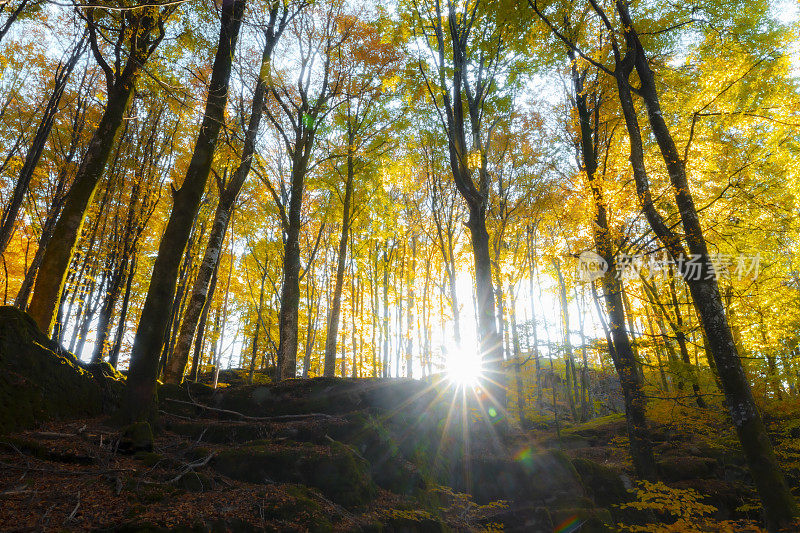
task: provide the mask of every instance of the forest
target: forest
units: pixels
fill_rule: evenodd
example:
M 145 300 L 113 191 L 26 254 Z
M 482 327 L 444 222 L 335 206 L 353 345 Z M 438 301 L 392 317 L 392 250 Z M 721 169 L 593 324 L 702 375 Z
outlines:
M 494 0 L 0 0 L 0 531 L 305 531 L 800 532 L 800 260 L 793 255 L 800 238 L 800 5 L 792 0 Z

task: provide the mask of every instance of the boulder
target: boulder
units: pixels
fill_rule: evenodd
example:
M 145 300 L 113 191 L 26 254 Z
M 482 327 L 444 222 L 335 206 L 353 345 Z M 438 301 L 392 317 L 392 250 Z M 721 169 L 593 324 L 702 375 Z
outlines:
M 123 387 L 124 378 L 106 363 L 99 365 L 83 365 L 71 354 L 60 347 L 41 332 L 31 317 L 22 311 L 10 306 L 1 306 L 0 311 L 0 433 L 6 433 L 32 427 L 44 421 L 56 418 L 72 418 L 84 416 L 94 416 L 113 410 Z
M 355 507 L 365 504 L 375 496 L 376 489 L 369 472 L 369 465 L 349 447 L 334 440 L 326 446 L 284 441 L 280 443 L 257 443 L 224 450 L 211 462 L 213 468 L 220 473 L 233 479 L 247 482 L 268 484 L 272 482 L 298 483 L 319 489 L 321 493 L 333 501 L 347 507 Z

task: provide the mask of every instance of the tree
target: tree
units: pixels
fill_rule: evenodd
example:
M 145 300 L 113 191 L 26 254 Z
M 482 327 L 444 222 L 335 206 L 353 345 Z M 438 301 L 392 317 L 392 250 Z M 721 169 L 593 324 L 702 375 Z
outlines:
M 159 358 L 168 324 L 168 316 L 164 311 L 174 300 L 178 268 L 199 208 L 201 197 L 206 185 L 224 116 L 227 101 L 231 70 L 246 0 L 226 0 L 222 6 L 220 17 L 220 35 L 211 76 L 203 121 L 186 175 L 179 189 L 173 189 L 173 209 L 161 240 L 149 287 L 134 341 L 127 381 L 124 408 L 124 416 L 131 421 L 141 421 L 149 417 L 155 396 L 155 387 L 159 369 Z
M 338 249 L 334 292 L 328 314 L 325 346 L 324 375 L 333 377 L 335 369 L 335 359 L 348 243 L 350 236 L 350 229 L 357 212 L 352 206 L 357 174 L 364 174 L 371 159 L 376 158 L 386 151 L 386 139 L 384 134 L 389 125 L 384 102 L 386 94 L 384 90 L 386 79 L 394 75 L 398 65 L 399 57 L 392 42 L 385 39 L 385 29 L 373 27 L 384 22 L 379 20 L 374 22 L 360 21 L 351 29 L 352 37 L 345 45 L 344 54 L 350 58 L 350 64 L 344 67 L 342 96 L 345 100 L 336 119 L 342 123 L 345 147 L 343 171 L 339 166 L 335 167 L 336 174 L 344 175 L 344 194 L 337 190 L 342 202 L 342 222 Z
M 513 53 L 506 41 L 512 39 L 514 12 L 489 6 L 480 2 L 463 3 L 449 0 L 443 5 L 437 1 L 423 4 L 413 1 L 414 23 L 430 54 L 419 58 L 419 70 L 439 116 L 441 127 L 447 137 L 449 162 L 455 185 L 467 205 L 469 216 L 467 224 L 470 233 L 473 253 L 477 302 L 480 351 L 484 364 L 484 385 L 496 406 L 505 408 L 505 388 L 502 368 L 503 348 L 496 321 L 489 237 L 486 227 L 486 214 L 490 188 L 487 155 L 491 145 L 492 134 L 491 113 L 497 110 L 501 74 L 508 77 L 508 84 L 513 85 Z M 432 65 L 434 72 L 428 75 Z
M 708 344 L 710 355 L 709 361 L 715 368 L 726 397 L 726 402 L 765 509 L 768 526 L 773 529 L 789 525 L 798 511 L 776 459 L 741 363 L 719 290 L 718 283 L 686 171 L 686 156 L 681 156 L 664 117 L 656 87 L 656 78 L 626 4 L 615 0 L 614 7 L 625 43 L 618 42 L 616 29 L 606 11 L 595 0 L 589 0 L 590 8 L 597 16 L 610 41 L 613 66 L 607 67 L 585 54 L 565 32 L 557 27 L 539 9 L 534 1 L 529 2 L 536 12 L 565 44 L 615 80 L 619 101 L 630 143 L 630 159 L 640 206 L 650 226 L 677 266 L 678 271 L 688 286 Z M 661 214 L 654 201 L 644 157 L 645 149 L 633 96 L 634 92 L 644 100 L 650 127 L 666 167 L 684 236 L 676 233 Z M 634 89 L 629 78 L 635 69 L 641 86 Z
M 600 123 L 603 98 L 595 81 L 588 88 L 586 82 L 589 68 L 581 68 L 574 52 L 569 49 L 573 93 L 571 97 L 578 120 L 578 130 L 575 143 L 579 167 L 584 174 L 592 200 L 592 231 L 596 252 L 607 268 L 600 279 L 610 333 L 609 348 L 625 399 L 627 424 L 631 453 L 637 474 L 644 479 L 656 478 L 656 466 L 651 446 L 645 413 L 646 401 L 636 360 L 626 328 L 622 292 L 621 273 L 616 260 L 617 246 L 608 221 L 608 209 L 604 193 L 604 184 L 606 167 L 599 164 L 600 150 L 607 149 L 611 139 L 607 127 Z
M 0 219 L 0 256 L 4 253 L 13 232 L 15 223 L 25 195 L 34 173 L 36 167 L 40 160 L 54 123 L 55 116 L 71 74 L 86 49 L 86 39 L 83 35 L 78 41 L 65 61 L 59 63 L 54 76 L 54 87 L 46 105 L 42 118 L 24 162 L 10 202 L 3 210 Z
M 44 253 L 37 277 L 29 309 L 30 314 L 44 332 L 51 331 L 67 272 L 84 219 L 112 150 L 120 135 L 125 115 L 134 93 L 136 83 L 144 66 L 164 37 L 166 21 L 177 7 L 174 3 L 165 7 L 129 5 L 123 0 L 119 0 L 121 11 L 107 10 L 100 6 L 88 9 L 83 15 L 88 27 L 90 47 L 106 78 L 106 107 L 65 200 L 63 209 L 53 230 L 53 235 Z M 108 47 L 112 48 L 113 61 L 107 61 L 103 51 Z M 113 35 L 113 42 L 106 43 L 109 35 Z
M 292 22 L 291 39 L 296 59 L 290 70 L 272 76 L 268 87 L 269 103 L 266 109 L 267 116 L 279 135 L 279 141 L 289 160 L 289 187 L 280 189 L 287 192 L 287 198 L 280 197 L 271 181 L 266 180 L 280 213 L 284 235 L 283 281 L 280 300 L 278 364 L 278 378 L 283 379 L 295 377 L 297 368 L 298 330 L 298 317 L 300 300 L 301 260 L 300 238 L 306 177 L 319 164 L 313 158 L 318 132 L 325 126 L 324 122 L 336 106 L 331 100 L 340 95 L 343 74 L 341 64 L 343 60 L 341 46 L 349 38 L 355 19 L 344 14 L 342 3 L 334 2 L 325 9 L 318 7 L 306 10 Z
M 264 33 L 265 40 L 259 72 L 253 94 L 252 107 L 245 135 L 244 143 L 239 164 L 228 183 L 218 182 L 220 199 L 214 215 L 211 231 L 204 255 L 192 288 L 190 300 L 184 313 L 176 345 L 165 371 L 165 381 L 178 384 L 182 381 L 189 355 L 189 351 L 201 313 L 207 299 L 209 283 L 219 261 L 222 246 L 235 202 L 250 171 L 255 151 L 256 138 L 262 119 L 273 51 L 278 40 L 289 22 L 295 15 L 288 7 L 278 2 L 273 2 L 269 7 L 267 24 Z M 303 9 L 301 3 L 297 9 Z

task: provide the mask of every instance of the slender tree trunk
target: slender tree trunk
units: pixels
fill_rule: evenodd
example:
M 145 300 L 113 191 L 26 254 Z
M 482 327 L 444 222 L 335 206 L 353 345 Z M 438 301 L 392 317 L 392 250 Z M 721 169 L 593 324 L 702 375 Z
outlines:
M 10 201 L 3 210 L 0 219 L 0 256 L 4 253 L 13 233 L 16 220 L 36 167 L 39 162 L 51 132 L 59 105 L 71 73 L 85 50 L 86 39 L 82 38 L 75 47 L 65 64 L 60 64 L 56 71 L 54 79 L 54 88 L 45 107 L 44 113 L 22 167 Z
M 101 362 L 110 349 L 108 340 L 110 332 L 112 315 L 122 290 L 130 259 L 135 244 L 134 231 L 135 211 L 134 206 L 138 205 L 139 186 L 134 184 L 130 199 L 130 206 L 126 223 L 122 243 L 121 257 L 119 263 L 115 265 L 110 275 L 107 293 L 100 311 L 94 350 L 92 357 L 92 362 L 97 363 Z
M 194 345 L 191 370 L 190 371 L 190 378 L 193 382 L 197 382 L 200 363 L 203 357 L 202 350 L 208 317 L 210 309 L 217 283 L 219 266 L 219 259 L 212 274 L 209 286 L 208 294 L 201 313 Z
M 578 394 L 576 385 L 574 356 L 570 336 L 570 328 L 568 304 L 565 281 L 561 269 L 559 259 L 553 259 L 552 264 L 556 272 L 559 286 L 559 300 L 561 315 L 563 339 L 565 354 L 565 370 L 566 386 L 565 390 L 573 420 L 578 420 L 575 398 Z
M 527 424 L 527 420 L 525 416 L 526 400 L 526 392 L 522 375 L 522 368 L 523 364 L 520 346 L 518 328 L 516 316 L 516 296 L 511 296 L 510 309 L 511 330 L 514 362 L 514 370 L 517 392 L 517 404 L 519 412 L 518 415 L 523 429 Z
M 227 101 L 229 83 L 233 59 L 246 0 L 233 0 L 222 3 L 220 38 L 213 67 L 204 117 L 187 173 L 182 185 L 173 195 L 173 209 L 161 240 L 135 339 L 127 381 L 124 414 L 131 422 L 151 417 L 155 398 L 155 389 L 159 361 L 158 357 L 167 327 L 167 317 L 162 311 L 174 298 L 177 274 L 182 254 L 186 246 L 191 230 L 210 171 Z
M 126 273 L 125 290 L 123 297 L 120 315 L 115 335 L 115 341 L 109 355 L 109 363 L 115 368 L 117 368 L 122 341 L 125 331 L 126 322 L 130 299 L 133 278 L 136 270 L 137 256 L 136 248 L 133 248 L 129 271 Z
M 384 246 L 383 275 L 383 320 L 382 329 L 383 351 L 383 377 L 388 378 L 390 369 L 389 364 L 389 270 L 390 256 L 387 242 Z
M 333 377 L 335 370 L 335 360 L 338 330 L 341 311 L 341 298 L 343 287 L 347 249 L 351 220 L 350 207 L 354 185 L 354 169 L 353 138 L 352 125 L 348 122 L 348 140 L 347 173 L 344 196 L 341 234 L 338 248 L 336 278 L 328 319 L 325 345 L 324 376 Z
M 411 241 L 411 263 L 409 273 L 408 302 L 406 336 L 406 348 L 405 352 L 406 366 L 406 378 L 413 378 L 413 333 L 414 317 L 415 295 L 414 286 L 415 282 L 417 243 L 417 234 L 412 232 Z

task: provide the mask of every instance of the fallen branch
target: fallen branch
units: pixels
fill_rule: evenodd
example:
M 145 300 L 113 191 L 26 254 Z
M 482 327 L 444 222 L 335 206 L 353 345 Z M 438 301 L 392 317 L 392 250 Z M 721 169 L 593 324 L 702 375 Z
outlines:
M 207 465 L 210 461 L 216 454 L 216 452 L 212 452 L 203 460 L 188 464 L 183 471 L 173 478 L 166 483 L 172 484 L 177 482 L 184 476 L 194 471 L 194 469 L 203 467 Z
M 323 413 L 313 413 L 290 415 L 280 415 L 264 417 L 257 417 L 251 416 L 235 411 L 211 407 L 195 402 L 191 402 L 169 398 L 165 398 L 164 401 L 184 405 L 197 407 L 211 412 L 233 416 L 250 421 L 283 421 L 302 420 L 310 418 L 314 418 L 335 419 L 335 416 Z M 173 415 L 179 417 L 181 415 Z

